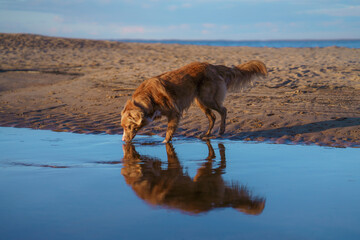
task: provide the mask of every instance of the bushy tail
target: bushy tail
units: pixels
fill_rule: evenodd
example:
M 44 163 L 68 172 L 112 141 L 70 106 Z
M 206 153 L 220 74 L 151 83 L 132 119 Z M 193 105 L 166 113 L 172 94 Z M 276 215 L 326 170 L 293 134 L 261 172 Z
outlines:
M 227 89 L 230 90 L 241 90 L 252 84 L 254 80 L 258 79 L 256 78 L 266 77 L 268 73 L 265 65 L 263 62 L 256 60 L 251 60 L 251 61 L 235 66 L 231 69 L 232 71 L 231 75 L 226 78 L 227 85 Z

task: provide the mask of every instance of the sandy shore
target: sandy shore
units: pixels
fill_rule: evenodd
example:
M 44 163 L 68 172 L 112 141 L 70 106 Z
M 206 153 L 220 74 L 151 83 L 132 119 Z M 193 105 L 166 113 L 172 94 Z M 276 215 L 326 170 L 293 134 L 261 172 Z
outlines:
M 344 147 L 360 147 L 360 49 L 353 49 L 333 47 L 321 48 L 280 48 L 221 47 L 131 43 L 54 38 L 33 35 L 15 34 L 0 34 L 0 125 L 82 133 L 98 133 L 121 134 L 120 117 L 121 109 L 136 87 L 145 79 L 182 66 L 194 61 L 205 61 L 213 64 L 234 65 L 253 59 L 259 59 L 268 65 L 269 77 L 250 89 L 239 93 L 229 93 L 224 104 L 228 108 L 227 130 L 224 138 L 257 141 L 269 141 L 277 143 L 297 143 Z M 192 106 L 184 115 L 175 136 L 197 137 L 208 127 L 207 119 L 196 106 Z M 163 119 L 142 130 L 141 134 L 153 134 L 164 135 L 167 122 Z M 217 120 L 214 130 L 214 138 L 220 126 Z

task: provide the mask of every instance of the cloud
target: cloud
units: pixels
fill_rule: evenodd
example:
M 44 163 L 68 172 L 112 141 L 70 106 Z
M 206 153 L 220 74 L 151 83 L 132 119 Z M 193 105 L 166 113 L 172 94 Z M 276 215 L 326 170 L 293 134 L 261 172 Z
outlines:
M 229 25 L 222 25 L 211 23 L 203 23 L 202 25 L 201 23 L 202 30 L 199 32 L 204 35 L 208 35 L 212 34 L 215 38 L 217 36 L 221 36 L 225 33 L 231 32 L 231 26 Z
M 320 26 L 323 27 L 338 27 L 344 24 L 344 21 L 342 20 L 336 20 L 334 21 L 324 21 L 319 23 Z
M 191 8 L 192 6 L 192 4 L 188 3 L 183 3 L 181 4 L 174 4 L 167 7 L 168 10 L 173 11 L 180 9 L 184 9 Z
M 140 25 L 128 25 L 120 23 L 105 23 L 90 21 L 77 21 L 73 19 L 68 19 L 64 16 L 58 14 L 38 12 L 36 11 L 14 11 L 10 10 L 4 11 L 0 10 L 0 31 L 3 32 L 13 33 L 18 32 L 40 34 L 54 36 L 70 36 L 76 32 L 76 37 L 96 36 L 101 38 L 114 37 L 119 37 L 117 38 L 132 36 L 138 36 L 145 33 L 147 31 L 145 27 Z
M 111 3 L 112 0 L 98 0 L 99 3 L 103 4 L 107 4 Z
M 0 32 L 15 33 L 21 32 L 54 36 L 90 38 L 112 39 L 131 38 L 169 38 L 169 36 L 173 36 L 175 38 L 182 38 L 189 35 L 189 32 L 193 34 L 190 24 L 171 24 L 171 23 L 163 25 L 149 24 L 136 24 L 116 22 L 87 21 L 82 19 L 74 18 L 65 15 L 35 11 L 28 11 L 0 10 Z
M 202 30 L 201 33 L 205 35 L 209 34 L 211 32 L 207 30 Z
M 201 25 L 205 28 L 212 28 L 216 27 L 216 24 L 209 23 L 205 23 Z
M 59 16 L 60 15 L 55 15 L 53 18 L 54 21 L 58 23 L 63 23 L 64 22 L 64 18 Z
M 163 31 L 170 30 L 185 30 L 190 29 L 190 25 L 188 24 L 181 24 L 177 25 L 172 25 L 161 28 L 165 30 Z
M 360 36 L 359 28 L 360 4 L 353 0 L 340 2 L 333 0 L 312 1 L 278 0 L 174 0 L 170 1 L 160 0 L 7 0 L 0 0 L 0 5 L 5 2 L 0 10 L 0 32 L 22 32 L 69 37 L 113 39 L 130 38 L 153 39 L 270 39 L 319 38 L 335 38 L 339 36 L 343 38 L 356 38 Z M 258 4 L 266 2 L 275 4 Z
M 331 16 L 342 17 L 359 17 L 360 15 L 360 5 L 358 6 L 340 6 L 336 8 L 317 9 L 313 10 L 306 11 L 303 13 L 312 14 L 319 14 Z
M 168 10 L 173 11 L 177 10 L 179 7 L 180 6 L 174 5 L 170 5 L 169 7 L 168 5 Z
M 121 33 L 126 34 L 136 34 L 143 33 L 145 32 L 145 28 L 141 26 L 124 26 L 119 28 L 121 28 Z

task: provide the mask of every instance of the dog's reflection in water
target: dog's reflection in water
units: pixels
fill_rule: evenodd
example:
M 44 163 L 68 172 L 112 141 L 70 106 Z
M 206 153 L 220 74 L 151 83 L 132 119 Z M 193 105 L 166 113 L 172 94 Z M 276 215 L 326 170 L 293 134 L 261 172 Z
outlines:
M 130 185 L 137 195 L 151 205 L 172 209 L 176 209 L 189 214 L 197 214 L 206 212 L 213 209 L 231 207 L 247 214 L 258 215 L 262 213 L 265 205 L 265 198 L 253 197 L 246 187 L 233 182 L 229 184 L 222 179 L 222 175 L 226 166 L 225 151 L 224 145 L 218 144 L 221 158 L 220 164 L 215 169 L 213 166 L 213 160 L 215 156 L 214 150 L 209 141 L 206 141 L 209 150 L 209 154 L 204 163 L 197 171 L 196 175 L 193 179 L 184 171 L 171 143 L 166 143 L 166 148 L 168 164 L 166 169 L 161 168 L 162 162 L 158 159 L 140 155 L 131 143 L 123 145 L 124 154 L 123 163 L 123 167 L 121 172 L 124 177 L 127 184 Z

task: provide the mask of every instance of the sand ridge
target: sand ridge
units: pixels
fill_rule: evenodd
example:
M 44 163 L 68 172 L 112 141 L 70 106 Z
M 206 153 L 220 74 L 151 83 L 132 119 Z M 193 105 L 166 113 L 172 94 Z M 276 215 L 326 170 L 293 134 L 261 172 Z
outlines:
M 166 44 L 124 43 L 120 42 L 57 38 L 24 34 L 0 34 L 0 126 L 26 127 L 83 133 L 98 133 L 121 134 L 120 113 L 123 106 L 134 90 L 143 80 L 180 67 L 194 61 L 205 61 L 212 64 L 235 65 L 254 59 L 262 60 L 268 67 L 269 75 L 267 79 L 259 82 L 253 88 L 237 93 L 229 93 L 224 103 L 228 110 L 227 129 L 223 138 L 281 143 L 290 143 L 313 144 L 342 147 L 360 147 L 360 50 L 335 47 L 317 48 L 280 48 L 220 47 Z M 207 118 L 196 106 L 192 106 L 183 116 L 176 137 L 198 137 L 207 127 Z M 164 135 L 166 128 L 166 120 L 162 119 L 145 128 L 141 133 Z M 214 137 L 218 137 L 219 119 L 214 126 Z

